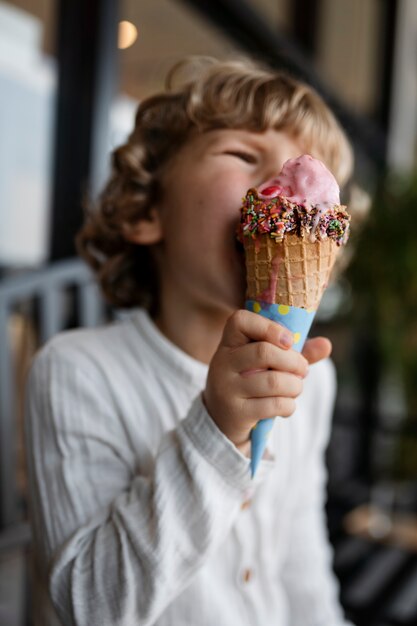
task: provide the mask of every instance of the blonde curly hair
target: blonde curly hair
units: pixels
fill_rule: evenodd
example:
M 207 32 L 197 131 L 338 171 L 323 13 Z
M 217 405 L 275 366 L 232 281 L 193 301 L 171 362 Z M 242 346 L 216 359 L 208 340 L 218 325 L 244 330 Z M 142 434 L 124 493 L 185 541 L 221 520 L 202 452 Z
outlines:
M 333 173 L 341 186 L 352 172 L 352 152 L 346 136 L 328 107 L 312 88 L 283 73 L 271 70 L 249 60 L 217 61 L 213 59 L 186 59 L 173 68 L 167 78 L 167 90 L 143 101 L 138 107 L 134 129 L 126 142 L 112 153 L 112 172 L 96 206 L 89 211 L 85 223 L 77 237 L 77 247 L 80 254 L 90 265 L 96 273 L 104 295 L 111 304 L 124 308 L 144 306 L 154 313 L 158 307 L 158 277 L 151 247 L 129 243 L 125 234 L 140 220 L 145 220 L 161 194 L 160 176 L 166 164 L 194 131 L 202 132 L 222 128 L 243 129 L 260 133 L 268 129 L 285 130 L 302 146 L 303 150 L 322 160 Z

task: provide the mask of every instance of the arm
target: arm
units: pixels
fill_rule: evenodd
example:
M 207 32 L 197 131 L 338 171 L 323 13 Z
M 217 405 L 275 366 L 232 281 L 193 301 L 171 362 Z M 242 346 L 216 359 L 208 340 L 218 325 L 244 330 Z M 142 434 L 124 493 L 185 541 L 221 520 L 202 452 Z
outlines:
M 283 565 L 283 583 L 286 589 L 291 609 L 291 626 L 339 626 L 346 625 L 338 600 L 338 585 L 332 570 L 332 552 L 328 539 L 325 513 L 326 485 L 327 476 L 324 457 L 329 438 L 336 385 L 334 368 L 329 360 L 319 365 L 320 370 L 308 419 L 313 421 L 309 425 L 309 435 L 305 448 L 304 458 L 298 461 L 302 467 L 300 480 L 297 486 L 291 523 L 291 531 L 287 558 Z
M 186 417 L 178 427 L 164 437 L 149 475 L 134 475 L 131 449 L 111 397 L 98 372 L 80 368 L 52 345 L 43 350 L 36 360 L 29 379 L 26 424 L 29 474 L 31 483 L 32 509 L 37 545 L 48 573 L 50 596 L 63 625 L 89 626 L 115 624 L 119 626 L 146 625 L 153 623 L 166 607 L 189 583 L 194 573 L 225 538 L 238 512 L 242 491 L 248 482 L 247 461 L 219 431 L 197 398 Z

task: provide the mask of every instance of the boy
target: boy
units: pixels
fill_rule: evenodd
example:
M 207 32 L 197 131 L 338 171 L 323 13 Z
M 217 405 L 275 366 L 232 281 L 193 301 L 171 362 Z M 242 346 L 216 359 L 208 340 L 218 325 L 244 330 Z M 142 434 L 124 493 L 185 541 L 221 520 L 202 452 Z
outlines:
M 289 78 L 246 62 L 212 62 L 165 94 L 144 101 L 139 108 L 134 129 L 126 145 L 113 152 L 113 172 L 95 213 L 90 216 L 78 239 L 79 250 L 97 271 L 104 293 L 115 306 L 139 307 L 130 319 L 101 329 L 72 331 L 54 338 L 37 356 L 28 385 L 27 438 L 37 565 L 42 588 L 48 591 L 43 600 L 38 624 L 145 626 L 268 626 L 339 626 L 344 623 L 336 597 L 323 516 L 325 477 L 323 454 L 328 436 L 335 388 L 334 373 L 327 360 L 332 346 L 324 337 L 308 341 L 302 356 L 291 349 L 293 336 L 277 324 L 241 309 L 246 291 L 242 254 L 234 238 L 241 200 L 246 190 L 274 176 L 288 159 L 308 152 L 324 161 L 342 184 L 351 169 L 351 152 L 343 132 L 319 97 L 309 88 Z M 279 420 L 255 480 L 251 482 L 248 467 L 249 432 L 259 419 L 279 415 L 287 418 L 295 412 L 291 420 Z

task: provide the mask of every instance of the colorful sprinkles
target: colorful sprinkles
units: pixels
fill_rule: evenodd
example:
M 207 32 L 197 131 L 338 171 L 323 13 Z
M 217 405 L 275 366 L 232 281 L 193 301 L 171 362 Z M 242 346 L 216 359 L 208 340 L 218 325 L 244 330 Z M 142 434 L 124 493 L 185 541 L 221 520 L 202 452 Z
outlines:
M 240 223 L 238 229 L 238 238 L 242 243 L 245 236 L 255 238 L 260 235 L 267 234 L 278 243 L 282 241 L 286 233 L 290 233 L 322 240 L 331 237 L 339 246 L 346 243 L 349 236 L 349 225 L 350 217 L 341 204 L 328 207 L 316 206 L 311 207 L 290 202 L 287 198 L 280 196 L 267 199 L 259 198 L 256 189 L 250 189 L 243 200 Z

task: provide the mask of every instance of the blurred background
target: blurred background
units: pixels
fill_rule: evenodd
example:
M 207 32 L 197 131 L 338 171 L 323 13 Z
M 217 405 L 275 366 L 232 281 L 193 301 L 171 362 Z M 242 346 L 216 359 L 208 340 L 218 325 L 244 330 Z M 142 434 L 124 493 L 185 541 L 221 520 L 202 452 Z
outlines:
M 342 602 L 349 616 L 359 626 L 417 625 L 417 315 L 417 0 L 88 0 L 17 0 L 0 4 L 0 626 L 31 625 L 30 535 L 27 523 L 26 481 L 22 447 L 22 392 L 29 359 L 42 343 L 61 329 L 79 325 L 94 325 L 118 315 L 103 303 L 86 267 L 75 256 L 73 237 L 81 223 L 84 199 L 96 195 L 108 174 L 110 150 L 123 141 L 132 126 L 137 102 L 163 86 L 164 76 L 174 62 L 192 53 L 222 58 L 243 52 L 286 70 L 312 84 L 332 107 L 355 147 L 355 177 L 343 195 L 355 216 L 347 267 L 325 295 L 313 331 L 332 338 L 339 381 L 339 389 L 327 459 L 330 472 L 327 509 L 330 537 L 335 549 L 335 570 L 341 584 Z

